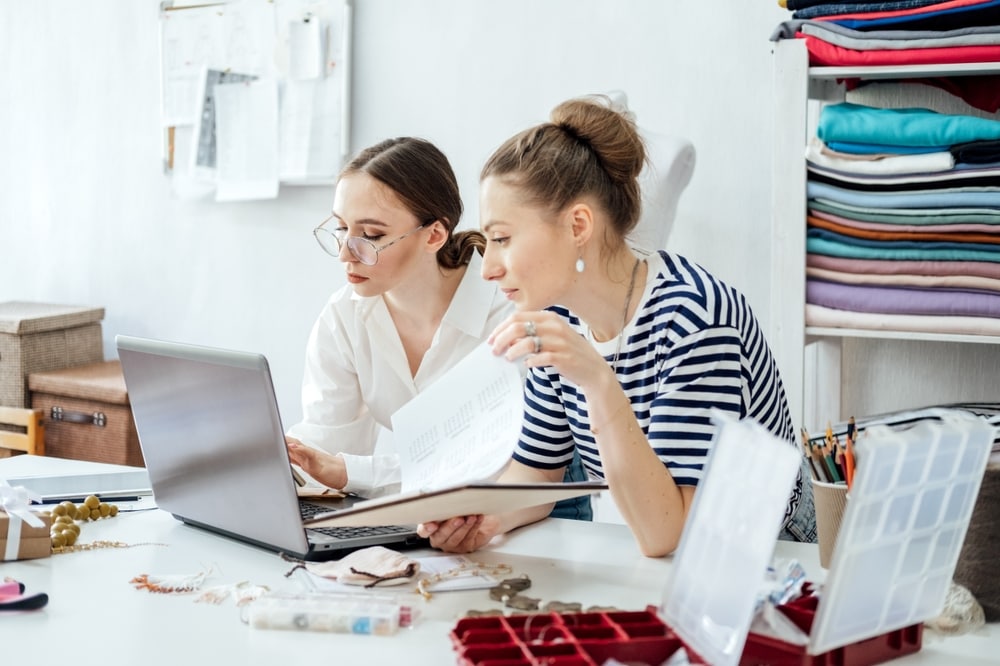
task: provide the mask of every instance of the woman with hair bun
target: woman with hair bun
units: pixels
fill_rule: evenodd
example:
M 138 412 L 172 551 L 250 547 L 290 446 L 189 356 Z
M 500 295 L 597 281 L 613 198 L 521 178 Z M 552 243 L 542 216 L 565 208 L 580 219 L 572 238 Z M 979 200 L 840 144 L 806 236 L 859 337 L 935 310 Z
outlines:
M 550 121 L 516 134 L 497 149 L 481 170 L 480 223 L 487 240 L 482 271 L 516 307 L 489 337 L 495 353 L 521 360 L 529 369 L 522 434 L 503 482 L 558 481 L 576 452 L 592 478 L 606 480 L 613 500 L 645 556 L 664 556 L 677 547 L 715 431 L 711 415 L 713 408 L 738 418 L 751 418 L 795 447 L 793 427 L 778 370 L 761 328 L 744 296 L 689 259 L 666 251 L 648 252 L 631 246 L 627 239 L 640 217 L 641 196 L 638 178 L 646 159 L 643 142 L 630 115 L 612 107 L 605 97 L 568 100 L 552 110 Z M 507 514 L 459 517 L 419 526 L 435 548 L 467 553 L 485 545 L 496 535 L 545 517 L 550 507 L 542 506 Z M 815 541 L 812 497 L 800 474 L 785 515 L 781 538 Z

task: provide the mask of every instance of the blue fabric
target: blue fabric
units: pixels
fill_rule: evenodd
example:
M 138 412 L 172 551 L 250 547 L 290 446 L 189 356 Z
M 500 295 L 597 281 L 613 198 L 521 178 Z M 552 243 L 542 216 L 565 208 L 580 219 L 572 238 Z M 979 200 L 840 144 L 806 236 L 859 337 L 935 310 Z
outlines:
M 893 109 L 875 108 L 847 102 L 825 106 L 822 110 L 817 129 L 817 136 L 825 142 L 847 142 L 896 146 L 931 146 L 937 149 L 963 143 L 1000 138 L 1000 121 L 965 115 L 939 113 L 928 109 L 918 108 Z
M 967 208 L 1000 208 L 1000 188 L 965 188 L 930 190 L 916 190 L 897 193 L 889 192 L 863 192 L 841 188 L 809 180 L 807 184 L 807 195 L 809 199 L 819 198 L 850 205 L 871 208 Z
M 920 29 L 930 29 L 944 31 L 969 26 L 997 24 L 997 10 L 1000 6 L 1000 0 L 990 0 L 989 2 L 918 13 L 910 13 L 898 16 L 864 19 L 829 19 L 833 23 L 856 30 L 869 30 L 881 27 L 915 30 Z
M 799 19 L 807 19 L 835 15 L 893 11 L 918 8 L 940 3 L 943 0 L 892 0 L 881 2 L 857 2 L 831 3 L 827 0 L 826 2 L 795 10 L 792 18 Z M 788 9 L 795 9 L 793 6 Z
M 830 149 L 843 153 L 864 155 L 871 154 L 888 154 L 909 155 L 924 154 L 951 150 L 949 146 L 910 146 L 888 145 L 852 142 L 831 141 L 826 144 Z
M 552 517 L 588 521 L 592 521 L 593 515 L 591 500 L 589 495 L 565 500 L 558 501 L 548 516 Z M 564 482 L 580 482 L 589 480 L 578 451 L 574 455 L 572 462 L 567 466 L 564 476 Z

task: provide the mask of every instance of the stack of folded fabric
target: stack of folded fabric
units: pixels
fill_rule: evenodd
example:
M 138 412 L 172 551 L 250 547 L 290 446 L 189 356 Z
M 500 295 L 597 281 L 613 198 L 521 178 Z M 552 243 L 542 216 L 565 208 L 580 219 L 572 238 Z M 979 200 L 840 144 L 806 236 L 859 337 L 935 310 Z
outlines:
M 779 0 L 779 4 L 793 11 L 792 19 L 779 24 L 770 40 L 801 39 L 806 43 L 810 65 L 842 67 L 926 65 L 1000 62 L 1000 0 L 886 0 L 879 2 L 860 2 L 856 0 Z M 945 89 L 975 107 L 990 112 L 1000 110 L 1000 76 L 988 74 L 962 77 L 934 76 L 907 78 L 907 82 L 929 84 Z M 864 84 L 861 80 L 848 77 L 843 80 L 849 89 Z
M 807 325 L 1000 336 L 1000 121 L 934 112 L 926 109 L 878 109 L 851 103 L 827 105 L 821 110 L 816 137 L 807 149 Z

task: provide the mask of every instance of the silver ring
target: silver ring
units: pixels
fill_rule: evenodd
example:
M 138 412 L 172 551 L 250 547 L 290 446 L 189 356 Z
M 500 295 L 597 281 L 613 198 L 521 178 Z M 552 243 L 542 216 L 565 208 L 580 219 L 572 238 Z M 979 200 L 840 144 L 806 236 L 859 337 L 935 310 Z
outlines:
M 533 337 L 537 335 L 537 332 L 535 324 L 533 321 L 526 321 L 525 324 L 525 336 L 529 337 Z
M 536 354 L 540 353 L 542 349 L 542 345 L 541 338 L 536 335 L 532 335 L 531 338 L 533 342 L 534 346 L 534 353 Z

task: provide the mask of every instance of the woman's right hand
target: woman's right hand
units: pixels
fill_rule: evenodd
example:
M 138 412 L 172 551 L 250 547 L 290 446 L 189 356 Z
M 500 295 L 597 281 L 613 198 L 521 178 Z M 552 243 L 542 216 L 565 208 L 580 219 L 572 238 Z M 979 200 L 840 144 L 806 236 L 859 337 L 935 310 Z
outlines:
M 438 522 L 429 522 L 418 525 L 418 533 L 421 537 L 428 538 L 432 547 L 448 552 L 459 553 L 471 553 L 481 548 L 490 542 L 500 531 L 500 522 L 498 516 L 486 515 L 474 515 L 470 516 L 457 517 Z
M 298 439 L 286 436 L 286 445 L 291 462 L 298 466 L 317 481 L 330 488 L 339 490 L 344 488 L 348 481 L 345 461 L 340 457 L 319 449 L 304 444 Z

